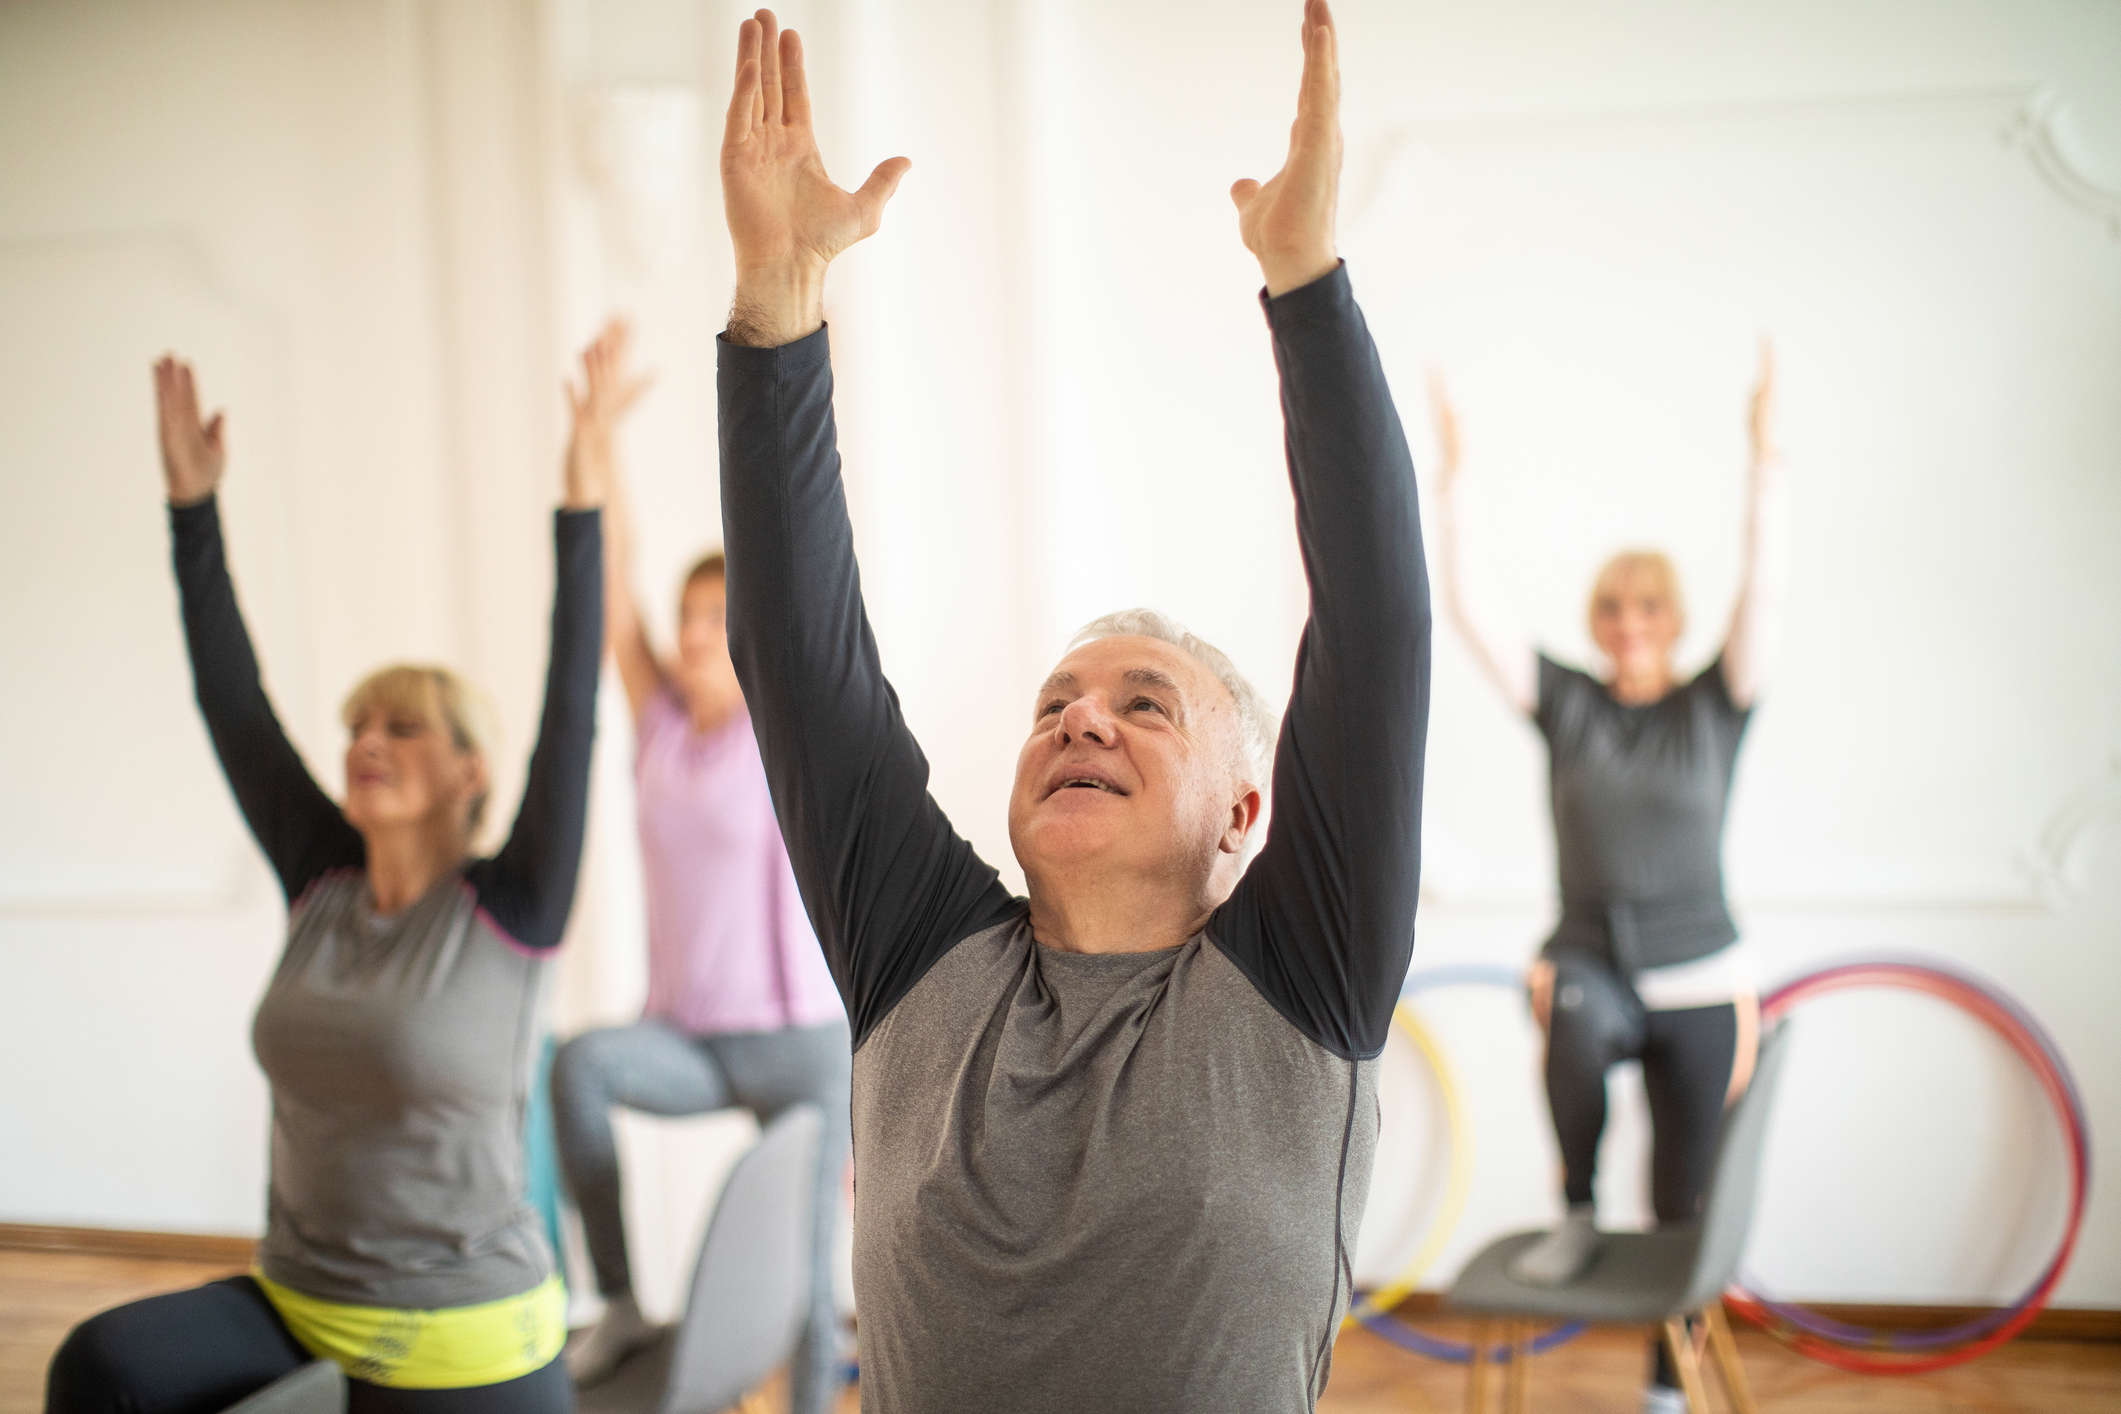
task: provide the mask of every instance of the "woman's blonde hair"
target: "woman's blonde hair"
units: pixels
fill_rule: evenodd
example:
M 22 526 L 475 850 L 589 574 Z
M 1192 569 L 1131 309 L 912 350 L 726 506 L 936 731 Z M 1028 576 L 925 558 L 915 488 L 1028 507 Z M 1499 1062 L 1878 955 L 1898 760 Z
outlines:
M 413 714 L 447 729 L 457 750 L 485 757 L 497 737 L 497 715 L 486 695 L 451 669 L 437 665 L 394 664 L 372 671 L 351 690 L 341 708 L 342 723 L 351 729 L 361 714 L 372 708 Z M 488 800 L 484 791 L 471 804 L 469 827 L 478 829 Z
M 1678 630 L 1683 631 L 1685 622 L 1684 603 L 1676 570 L 1668 556 L 1654 549 L 1631 549 L 1619 552 L 1608 559 L 1596 574 L 1587 607 L 1587 623 L 1595 640 L 1600 602 L 1617 593 L 1621 581 L 1640 578 L 1649 581 L 1649 595 L 1665 601 L 1669 606 Z

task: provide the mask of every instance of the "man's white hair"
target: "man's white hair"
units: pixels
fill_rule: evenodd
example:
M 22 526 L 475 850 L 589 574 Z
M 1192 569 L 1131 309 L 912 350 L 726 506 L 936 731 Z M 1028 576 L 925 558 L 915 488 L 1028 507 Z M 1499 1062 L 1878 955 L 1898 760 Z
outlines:
M 1135 608 L 1104 615 L 1081 628 L 1068 643 L 1068 651 L 1102 639 L 1125 636 L 1150 638 L 1175 646 L 1206 667 L 1229 692 L 1236 705 L 1243 768 L 1264 796 L 1269 790 L 1277 725 L 1274 714 L 1264 699 L 1224 653 L 1158 610 Z

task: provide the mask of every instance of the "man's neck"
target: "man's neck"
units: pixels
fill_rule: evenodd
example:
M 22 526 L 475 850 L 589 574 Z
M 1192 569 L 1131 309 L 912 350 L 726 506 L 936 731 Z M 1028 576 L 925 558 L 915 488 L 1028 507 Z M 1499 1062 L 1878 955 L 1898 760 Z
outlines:
M 1196 887 L 1159 880 L 1115 878 L 1108 872 L 1085 872 L 1079 876 L 1030 881 L 1030 923 L 1037 942 L 1062 951 L 1090 954 L 1145 952 L 1177 947 L 1204 927 L 1214 906 Z

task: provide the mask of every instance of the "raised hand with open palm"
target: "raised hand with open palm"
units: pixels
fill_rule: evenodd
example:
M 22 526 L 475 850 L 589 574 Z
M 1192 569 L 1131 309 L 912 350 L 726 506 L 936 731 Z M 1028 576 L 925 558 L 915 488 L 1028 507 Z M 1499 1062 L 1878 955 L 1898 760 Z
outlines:
M 200 503 L 215 494 L 226 465 L 225 414 L 219 410 L 202 423 L 192 367 L 167 354 L 154 365 L 153 374 L 157 405 L 158 434 L 167 499 L 171 505 L 180 507 Z
M 780 30 L 772 11 L 762 9 L 740 27 L 737 69 L 720 158 L 725 213 L 736 258 L 737 286 L 728 337 L 740 343 L 768 346 L 790 342 L 815 330 L 822 321 L 822 292 L 825 269 L 841 252 L 879 229 L 883 208 L 912 163 L 900 156 L 879 164 L 859 189 L 850 192 L 835 185 L 825 171 L 814 133 L 809 83 L 798 33 Z
M 1270 297 L 1325 276 L 1337 263 L 1334 228 L 1343 144 L 1339 121 L 1340 88 L 1335 31 L 1327 0 L 1307 0 L 1302 31 L 1304 59 L 1297 111 L 1283 168 L 1264 183 L 1248 178 L 1234 183 L 1229 193 L 1238 210 L 1241 240 L 1260 262 Z

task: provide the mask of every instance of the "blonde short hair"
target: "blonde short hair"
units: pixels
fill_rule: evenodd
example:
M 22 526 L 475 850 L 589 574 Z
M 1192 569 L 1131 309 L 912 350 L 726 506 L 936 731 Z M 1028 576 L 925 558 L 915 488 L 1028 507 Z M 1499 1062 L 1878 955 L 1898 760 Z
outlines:
M 353 688 L 342 704 L 341 719 L 350 730 L 363 712 L 373 708 L 411 713 L 447 729 L 458 751 L 485 756 L 497 737 L 497 716 L 489 699 L 477 688 L 448 667 L 436 665 L 394 664 L 372 671 Z M 484 792 L 471 803 L 470 827 L 478 829 L 488 800 Z
M 1677 626 L 1683 632 L 1685 619 L 1684 603 L 1676 570 L 1666 553 L 1652 549 L 1631 549 L 1619 552 L 1608 559 L 1596 574 L 1587 607 L 1587 623 L 1595 639 L 1600 602 L 1616 592 L 1621 581 L 1638 578 L 1649 580 L 1651 597 L 1662 598 L 1669 606 Z

